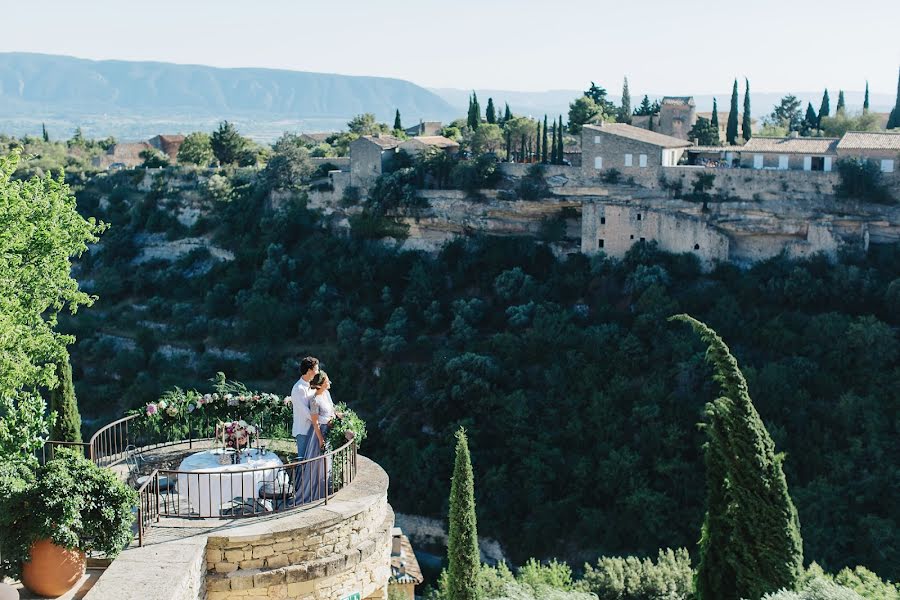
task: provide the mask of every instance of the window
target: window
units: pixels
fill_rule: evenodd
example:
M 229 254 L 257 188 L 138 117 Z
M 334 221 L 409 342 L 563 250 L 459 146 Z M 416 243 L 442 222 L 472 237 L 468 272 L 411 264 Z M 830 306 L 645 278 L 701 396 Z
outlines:
M 632 167 L 633 165 L 633 155 L 629 153 L 624 155 L 624 166 L 627 167 Z
M 631 241 L 632 240 L 634 239 L 634 235 L 632 233 L 630 236 Z
M 639 241 L 641 242 L 645 242 L 647 240 L 643 237 L 641 237 Z
M 606 223 L 606 219 L 605 217 L 601 217 L 600 219 L 600 223 L 601 225 L 605 225 Z
M 595 135 L 594 138 L 594 144 L 599 145 L 601 142 L 601 136 L 597 135 Z
M 764 156 L 761 154 L 753 154 L 753 169 L 763 169 L 764 165 Z
M 637 213 L 637 220 L 640 221 L 642 220 L 642 215 L 641 213 Z
M 602 157 L 598 156 L 594 158 L 594 168 L 598 170 L 602 169 L 603 161 Z
M 694 246 L 694 250 L 699 250 L 700 247 L 699 244 L 695 244 Z
M 892 173 L 894 170 L 894 161 L 891 159 L 882 159 L 881 162 L 881 171 L 885 173 Z
M 645 154 L 640 154 L 639 157 L 639 167 L 643 168 L 647 167 L 647 155 Z
M 823 170 L 826 172 L 830 172 L 832 169 L 832 157 L 824 157 L 824 161 Z
M 598 239 L 598 248 L 604 248 L 604 239 Z
M 778 160 L 778 170 L 787 170 L 789 165 L 789 157 L 786 155 L 779 155 Z

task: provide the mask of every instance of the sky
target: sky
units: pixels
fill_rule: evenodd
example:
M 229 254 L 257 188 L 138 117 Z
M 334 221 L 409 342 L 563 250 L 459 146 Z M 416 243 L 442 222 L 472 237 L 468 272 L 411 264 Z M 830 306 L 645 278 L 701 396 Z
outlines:
M 748 77 L 754 90 L 764 92 L 795 92 L 828 89 L 863 90 L 867 78 L 872 92 L 895 94 L 900 63 L 900 0 L 867 0 L 858 4 L 843 0 L 642 1 L 562 0 L 155 0 L 148 3 L 129 0 L 33 0 L 7 3 L 0 11 L 0 51 L 40 52 L 94 59 L 146 60 L 225 67 L 261 67 L 406 79 L 425 87 L 535 91 L 584 88 L 592 80 L 617 91 L 626 75 L 633 94 L 698 94 L 728 91 L 734 78 Z

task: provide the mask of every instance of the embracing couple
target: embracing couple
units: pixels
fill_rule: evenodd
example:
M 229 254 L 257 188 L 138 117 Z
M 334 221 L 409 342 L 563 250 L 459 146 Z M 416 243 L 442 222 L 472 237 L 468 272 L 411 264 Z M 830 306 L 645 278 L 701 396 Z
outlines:
M 335 418 L 343 418 L 336 411 L 329 391 L 331 383 L 326 373 L 319 368 L 319 359 L 309 356 L 300 361 L 300 378 L 294 385 L 291 392 L 291 399 L 293 411 L 293 420 L 292 435 L 296 438 L 298 459 L 301 461 L 318 457 L 325 453 L 327 437 L 331 422 Z

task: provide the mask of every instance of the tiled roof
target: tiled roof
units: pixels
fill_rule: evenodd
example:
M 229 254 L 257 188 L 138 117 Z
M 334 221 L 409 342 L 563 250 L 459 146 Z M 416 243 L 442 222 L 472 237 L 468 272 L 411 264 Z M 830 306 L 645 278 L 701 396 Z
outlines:
M 152 149 L 152 146 L 147 142 L 135 142 L 117 143 L 110 147 L 107 153 L 108 155 L 117 159 L 125 159 L 130 158 L 137 159 L 143 150 Z
M 318 143 L 325 142 L 327 138 L 335 134 L 328 132 L 312 132 L 310 133 L 302 133 L 300 137 L 305 137 Z
M 459 147 L 458 143 L 450 139 L 443 136 L 416 136 L 407 141 L 416 141 L 426 145 L 441 148 L 446 148 Z
M 393 148 L 399 146 L 403 141 L 390 135 L 374 136 L 367 136 L 369 135 L 359 138 L 367 140 L 385 149 Z
M 741 152 L 745 147 L 736 145 L 732 146 L 723 145 L 721 146 L 694 146 L 687 148 L 687 152 L 700 152 L 707 153 L 714 152 Z
M 420 567 L 414 553 L 410 542 L 407 536 L 399 533 L 400 541 L 400 555 L 391 555 L 391 575 L 389 581 L 391 583 L 413 583 L 417 586 L 424 581 Z
M 662 99 L 662 104 L 673 104 L 694 105 L 694 101 L 692 96 L 680 97 L 671 97 L 667 96 Z
M 900 133 L 878 132 L 847 132 L 840 140 L 837 145 L 838 150 L 896 150 L 900 151 Z
M 791 154 L 834 154 L 839 138 L 805 137 L 762 137 L 754 136 L 741 148 L 741 152 Z
M 647 130 L 622 123 L 604 123 L 601 125 L 585 125 L 584 128 L 589 130 L 625 138 L 665 148 L 677 148 L 691 146 L 691 142 L 674 137 Z

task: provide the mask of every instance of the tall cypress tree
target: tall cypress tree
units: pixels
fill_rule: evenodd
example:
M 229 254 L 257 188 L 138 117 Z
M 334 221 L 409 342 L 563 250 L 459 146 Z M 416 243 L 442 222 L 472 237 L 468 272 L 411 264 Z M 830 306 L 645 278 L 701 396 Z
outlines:
M 505 122 L 507 122 L 513 118 L 513 116 L 508 105 L 508 103 L 505 103 L 505 109 L 503 119 L 505 124 Z
M 844 114 L 846 111 L 845 99 L 843 90 L 839 90 L 839 94 L 836 109 L 836 115 Z
M 818 117 L 812 104 L 808 101 L 808 106 L 806 111 L 805 120 L 805 127 L 804 127 L 807 131 L 812 130 L 817 128 L 818 121 Z
M 697 580 L 698 600 L 757 600 L 766 594 L 784 588 L 793 590 L 803 571 L 803 553 L 797 512 L 790 497 L 782 466 L 783 456 L 775 452 L 774 444 L 750 398 L 746 381 L 729 349 L 715 331 L 685 313 L 670 318 L 689 324 L 708 346 L 706 357 L 713 367 L 715 380 L 721 387 L 720 397 L 707 405 L 705 460 L 707 468 L 707 513 L 703 524 Z
M 887 129 L 891 129 L 900 127 L 900 71 L 898 71 L 898 77 L 897 94 L 895 102 L 895 106 L 890 113 L 887 125 Z
M 752 135 L 751 131 L 752 127 L 751 120 L 751 105 L 749 91 L 749 79 L 745 77 L 745 91 L 743 104 L 742 127 L 742 137 L 745 142 L 750 140 Z
M 869 86 L 868 81 L 866 81 L 863 108 L 863 113 L 868 113 L 870 107 L 869 90 Z
M 393 129 L 396 130 L 402 130 L 401 118 L 400 116 L 399 109 L 397 109 L 395 113 L 395 116 Z
M 486 119 L 487 123 L 492 124 L 497 124 L 497 119 L 496 112 L 492 98 L 488 98 L 488 103 L 486 109 Z
M 72 378 L 72 368 L 67 356 L 66 359 L 57 364 L 56 372 L 58 380 L 57 387 L 50 391 L 50 410 L 57 413 L 57 417 L 50 438 L 56 441 L 77 442 L 82 442 L 81 431 L 81 419 L 78 409 Z
M 827 87 L 824 91 L 822 100 L 818 114 L 818 120 L 817 125 L 820 130 L 821 128 L 822 119 L 830 115 L 830 101 L 828 92 Z
M 729 145 L 735 145 L 737 141 L 738 131 L 738 121 L 737 117 L 738 113 L 738 84 L 736 78 L 734 81 L 730 107 L 730 111 L 727 123 L 726 132 L 726 140 Z
M 719 126 L 719 122 L 717 108 L 717 101 L 714 96 L 713 103 L 713 109 L 710 123 L 713 129 L 718 136 Z
M 560 164 L 557 160 L 558 147 L 557 142 L 557 125 L 555 119 L 552 125 L 552 142 L 550 156 L 550 160 L 551 164 Z
M 44 123 L 42 123 L 42 137 L 44 142 L 48 142 L 50 141 L 48 132 Z
M 455 600 L 477 600 L 479 591 L 477 576 L 480 569 L 480 557 L 477 540 L 477 524 L 474 495 L 474 478 L 465 430 L 461 428 L 456 434 L 457 442 L 449 502 L 449 529 L 447 553 L 448 561 L 447 577 L 449 597 Z
M 541 123 L 539 119 L 537 122 L 537 128 L 535 138 L 535 161 L 539 161 L 541 157 Z
M 476 93 L 473 91 L 472 109 L 473 113 L 472 120 L 472 124 L 469 126 L 473 129 L 477 129 L 481 122 L 481 114 L 480 105 L 478 101 Z
M 520 150 L 519 157 L 519 162 L 525 162 L 526 158 L 526 135 L 524 132 L 521 136 Z
M 557 160 L 558 164 L 563 164 L 564 156 L 564 133 L 563 120 L 561 115 L 559 115 L 558 140 L 558 153 Z
M 507 127 L 506 134 L 506 158 L 507 162 L 513 162 L 512 155 L 511 136 L 511 132 Z
M 545 113 L 543 124 L 542 142 L 541 151 L 541 162 L 545 164 L 548 163 L 548 125 L 547 116 Z
M 623 86 L 621 107 L 620 109 L 618 122 L 630 124 L 632 123 L 632 115 L 631 100 L 627 77 L 625 76 Z

